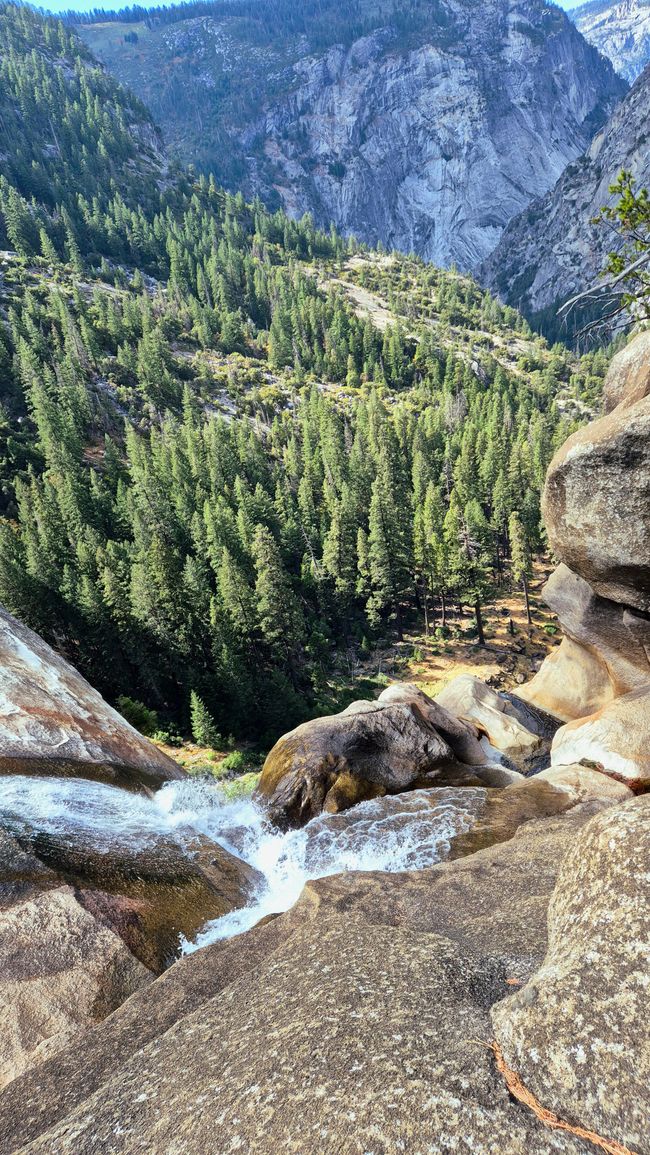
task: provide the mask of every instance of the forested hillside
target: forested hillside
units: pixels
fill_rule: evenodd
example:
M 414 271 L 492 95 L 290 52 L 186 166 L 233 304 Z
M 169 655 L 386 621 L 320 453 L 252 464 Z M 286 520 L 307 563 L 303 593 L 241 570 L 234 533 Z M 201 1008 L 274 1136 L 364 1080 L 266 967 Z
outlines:
M 268 739 L 316 709 L 326 694 L 334 647 L 361 646 L 415 618 L 428 628 L 443 628 L 449 603 L 473 609 L 480 641 L 481 608 L 512 561 L 518 582 L 526 577 L 531 553 L 541 547 L 539 491 L 550 456 L 597 395 L 606 360 L 601 353 L 578 360 L 560 345 L 550 349 L 512 309 L 504 308 L 467 278 L 398 256 L 372 252 L 235 196 L 167 165 L 147 112 L 103 72 L 70 32 L 24 8 L 3 5 L 0 102 L 0 308 L 2 523 L 0 537 L 0 600 L 69 655 L 112 701 L 125 694 L 154 708 L 173 725 L 188 726 L 191 698 L 209 728 Z

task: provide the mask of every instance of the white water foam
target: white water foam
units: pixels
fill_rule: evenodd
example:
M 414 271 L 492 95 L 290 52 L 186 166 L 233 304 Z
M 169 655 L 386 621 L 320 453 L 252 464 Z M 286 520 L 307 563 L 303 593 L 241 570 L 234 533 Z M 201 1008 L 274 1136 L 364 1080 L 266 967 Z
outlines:
M 208 923 L 194 942 L 182 941 L 184 954 L 247 930 L 266 915 L 284 912 L 295 903 L 307 881 L 346 871 L 409 871 L 432 865 L 446 856 L 451 838 L 471 828 L 484 808 L 485 788 L 442 788 L 417 791 L 365 802 L 340 815 L 322 815 L 300 830 L 281 832 L 268 825 L 262 810 L 249 799 L 229 802 L 218 785 L 207 780 L 167 783 L 152 799 L 113 787 L 81 779 L 10 777 L 0 780 L 0 826 L 27 835 L 40 831 L 79 848 L 86 846 L 100 852 L 151 847 L 162 838 L 171 839 L 181 846 L 191 843 L 197 832 L 226 848 L 258 871 L 264 880 L 249 905 Z

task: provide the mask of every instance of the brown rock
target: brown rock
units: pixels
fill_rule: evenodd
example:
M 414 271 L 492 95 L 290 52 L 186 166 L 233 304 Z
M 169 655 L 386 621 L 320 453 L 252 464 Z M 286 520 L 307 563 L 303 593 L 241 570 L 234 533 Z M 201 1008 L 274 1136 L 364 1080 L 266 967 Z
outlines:
M 605 380 L 603 394 L 605 412 L 609 413 L 619 405 L 629 406 L 650 395 L 650 331 L 645 331 L 634 337 L 627 346 L 612 359 Z
M 591 585 L 594 591 L 603 597 L 646 612 L 650 609 L 650 412 L 650 396 L 635 402 L 619 406 L 606 416 L 573 434 L 556 454 L 549 468 L 543 500 L 543 513 L 552 549 L 568 567 Z
M 563 1118 L 639 1152 L 646 1149 L 650 1111 L 650 1037 L 647 1019 L 648 979 L 650 972 L 650 797 L 645 796 L 604 811 L 587 824 L 564 859 L 548 911 L 549 944 L 545 960 L 523 989 L 494 1007 L 492 1014 L 496 1035 L 507 1061 L 543 1105 Z
M 137 990 L 151 982 L 154 976 L 129 951 L 120 937 L 100 923 L 80 905 L 70 887 L 60 887 L 37 895 L 15 905 L 0 918 L 0 1086 L 59 1051 L 86 1027 L 103 1019 Z
M 559 647 L 550 653 L 533 679 L 516 690 L 518 697 L 546 711 L 562 721 L 569 721 L 586 716 L 612 700 L 614 696 L 613 686 L 605 663 L 596 653 L 567 636 L 562 641 Z
M 542 741 L 539 733 L 533 732 L 519 719 L 517 708 L 505 696 L 496 692 L 479 679 L 470 675 L 460 675 L 453 679 L 436 697 L 436 702 L 464 722 L 472 724 L 487 736 L 491 746 L 518 762 L 524 761 L 542 748 Z
M 431 785 L 443 772 L 464 769 L 464 758 L 486 761 L 475 730 L 457 719 L 414 687 L 407 685 L 390 686 L 375 702 L 359 701 L 338 715 L 308 721 L 281 738 L 272 749 L 265 762 L 257 793 L 273 821 L 300 825 L 321 812 L 329 798 L 329 809 L 337 809 L 382 792 L 398 793 L 415 786 Z M 350 779 L 360 784 L 352 789 Z
M 0 686 L 0 773 L 47 774 L 89 777 L 132 787 L 157 787 L 168 780 L 185 778 L 184 771 L 139 733 L 105 702 L 77 671 L 38 636 L 0 607 L 0 662 L 3 674 Z

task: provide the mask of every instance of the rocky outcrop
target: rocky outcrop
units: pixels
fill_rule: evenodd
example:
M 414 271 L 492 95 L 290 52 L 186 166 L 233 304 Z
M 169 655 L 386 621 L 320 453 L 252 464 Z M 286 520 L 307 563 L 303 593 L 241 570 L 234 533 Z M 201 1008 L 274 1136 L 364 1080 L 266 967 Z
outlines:
M 645 616 L 619 603 L 599 597 L 586 581 L 562 563 L 544 586 L 543 598 L 560 620 L 565 635 L 559 648 L 548 657 L 532 681 L 517 690 L 518 695 L 565 721 L 586 717 L 606 706 L 616 697 L 647 685 L 650 678 L 650 623 Z
M 492 1009 L 496 1036 L 507 1062 L 546 1108 L 564 1119 L 640 1152 L 646 1147 L 650 1114 L 650 1047 L 647 1022 L 647 987 L 650 970 L 650 879 L 647 868 L 650 855 L 650 797 L 646 796 L 605 811 L 587 823 L 564 859 L 548 911 L 549 944 L 545 960 L 522 989 Z
M 182 935 L 191 940 L 207 921 L 246 904 L 261 881 L 254 870 L 219 846 L 197 836 L 184 845 L 162 836 L 143 846 L 134 841 L 138 822 L 133 823 L 134 844 L 83 841 L 69 829 L 43 831 L 34 823 L 10 834 L 3 826 L 12 822 L 4 797 L 0 819 L 0 1085 L 18 1076 L 21 1072 L 56 1053 L 92 1025 L 96 1024 L 173 962 L 179 955 Z M 79 782 L 71 785 L 79 791 L 84 785 L 100 788 Z
M 489 1009 L 540 968 L 546 949 L 546 912 L 562 858 L 590 817 L 609 802 L 592 800 L 540 821 L 528 821 L 509 841 L 411 875 L 346 874 L 309 884 L 294 909 L 238 938 L 206 948 L 178 964 L 63 1053 L 15 1081 L 0 1096 L 0 1149 L 4 1155 L 86 1155 L 105 1149 L 119 1155 L 138 1147 L 152 1155 L 168 1155 L 172 1148 L 199 1155 L 236 1146 L 254 1155 L 279 1152 L 358 1155 L 366 1151 L 499 1152 L 503 1155 L 585 1155 L 585 1143 L 567 1134 L 551 1132 L 510 1097 L 486 1044 L 493 1036 Z M 622 1089 L 633 1057 L 621 1046 L 617 1069 Z M 619 1094 L 618 1137 L 629 1132 L 628 1106 Z M 611 1041 L 605 1019 L 598 1037 Z
M 610 704 L 580 720 L 569 723 L 559 729 L 552 744 L 551 757 L 552 765 L 564 765 L 584 761 L 600 765 L 606 772 L 619 775 L 637 787 L 650 787 L 650 685 L 614 699 Z
M 410 788 L 433 785 L 440 777 L 487 761 L 474 727 L 460 720 L 412 685 L 397 685 L 386 688 L 376 702 L 358 701 L 339 714 L 306 722 L 282 737 L 272 749 L 265 762 L 257 794 L 273 821 L 300 825 L 324 810 L 331 813 L 378 794 L 402 792 Z
M 573 11 L 571 15 L 582 35 L 612 62 L 617 72 L 630 82 L 634 81 L 650 61 L 650 12 L 646 0 L 591 0 Z
M 568 166 L 553 189 L 510 222 L 496 248 L 477 272 L 478 279 L 503 300 L 543 323 L 550 332 L 565 340 L 580 330 L 585 320 L 593 318 L 593 310 L 576 309 L 560 322 L 556 315 L 558 306 L 575 295 L 597 284 L 613 244 L 611 229 L 594 221 L 602 208 L 614 201 L 609 190 L 623 168 L 632 173 L 641 188 L 650 184 L 650 153 L 647 147 L 647 125 L 650 118 L 650 68 L 647 68 L 581 157 Z
M 553 766 L 589 761 L 640 786 L 650 783 L 650 763 L 647 752 L 650 735 L 650 458 L 650 346 L 647 333 L 641 333 L 614 360 L 605 384 L 605 416 L 573 435 L 557 453 L 549 468 L 543 504 L 549 540 L 562 562 L 545 587 L 545 598 L 559 619 L 566 636 L 559 650 L 546 661 L 535 678 L 519 691 L 522 697 L 568 722 L 554 736 L 551 755 Z
M 256 12 L 205 14 L 150 31 L 133 50 L 120 40 L 120 51 L 94 27 L 86 34 L 109 68 L 145 100 L 172 145 L 190 162 L 200 161 L 228 185 L 280 202 L 292 216 L 310 212 L 324 228 L 331 223 L 367 242 L 416 253 L 440 265 L 472 269 L 493 249 L 509 219 L 554 185 L 567 164 L 580 155 L 626 89 L 611 67 L 577 32 L 563 11 L 536 0 L 492 0 L 479 4 L 447 0 L 444 5 L 394 4 L 366 8 L 348 20 L 341 6 L 306 8 L 299 34 L 257 20 Z
M 556 454 L 549 468 L 543 499 L 543 515 L 553 551 L 600 596 L 647 613 L 650 609 L 650 396 L 634 402 L 621 404 L 603 417 L 574 433 Z
M 2 670 L 0 689 L 0 773 L 71 775 L 98 779 L 136 788 L 160 786 L 164 781 L 185 778 L 182 768 L 161 752 L 112 709 L 75 669 L 37 635 L 0 607 L 0 663 Z
M 523 764 L 542 749 L 542 737 L 524 724 L 521 719 L 521 710 L 504 696 L 493 690 L 478 678 L 470 675 L 460 675 L 452 680 L 436 697 L 436 701 L 453 715 L 474 726 L 484 735 L 495 750 L 504 753 L 517 764 Z

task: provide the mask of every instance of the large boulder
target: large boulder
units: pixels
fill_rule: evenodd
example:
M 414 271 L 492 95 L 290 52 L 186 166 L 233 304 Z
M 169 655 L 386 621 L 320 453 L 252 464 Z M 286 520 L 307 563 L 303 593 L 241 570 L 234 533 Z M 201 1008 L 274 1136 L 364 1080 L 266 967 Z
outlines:
M 650 621 L 640 613 L 596 595 L 588 583 L 561 563 L 544 586 L 543 598 L 558 617 L 565 636 L 560 647 L 549 656 L 531 682 L 517 691 L 517 695 L 566 721 L 586 716 L 604 707 L 617 696 L 647 685 L 650 681 Z
M 491 747 L 504 754 L 517 763 L 525 763 L 542 749 L 543 739 L 537 727 L 535 733 L 522 720 L 523 710 L 502 694 L 497 693 L 478 678 L 467 674 L 456 676 L 436 697 L 436 702 L 461 720 L 478 728 L 479 732 L 486 736 Z M 526 721 L 530 722 L 528 715 Z
M 606 802 L 575 805 L 562 815 L 524 823 L 513 838 L 461 859 L 411 874 L 344 874 L 309 884 L 294 909 L 232 940 L 207 947 L 179 963 L 64 1052 L 12 1083 L 0 1096 L 0 1149 L 4 1155 L 93 1155 L 97 1152 L 202 1155 L 236 1149 L 255 1155 L 354 1155 L 411 1152 L 518 1155 L 586 1155 L 585 1143 L 569 1134 L 552 1132 L 511 1097 L 485 1044 L 492 1036 L 489 1008 L 539 968 L 546 949 L 546 912 L 561 860 L 590 816 Z
M 186 777 L 180 766 L 161 752 L 111 708 L 77 671 L 37 635 L 0 607 L 0 663 L 2 670 L 0 689 L 0 773 L 68 774 L 96 778 L 126 786 L 156 788 L 166 781 Z
M 551 752 L 552 766 L 559 766 L 582 762 L 594 763 L 600 766 L 608 773 L 618 775 L 636 788 L 650 787 L 650 685 L 616 699 L 590 716 L 566 724 L 558 730 L 553 741 Z
M 625 400 L 605 416 L 573 434 L 555 455 L 548 470 L 543 500 L 543 513 L 551 547 L 567 566 L 591 585 L 594 591 L 604 598 L 647 612 L 650 608 L 650 410 L 650 397 L 645 395 L 634 401 L 627 394 L 627 385 L 616 388 Z
M 647 1015 L 650 962 L 650 797 L 644 796 L 608 810 L 592 819 L 578 837 L 563 862 L 548 911 L 549 944 L 543 964 L 521 990 L 492 1009 L 496 1036 L 508 1065 L 546 1108 L 566 1120 L 639 1152 L 646 1149 L 650 1116 L 650 1038 Z
M 431 785 L 440 777 L 487 761 L 474 728 L 458 719 L 412 685 L 389 686 L 375 702 L 357 701 L 341 713 L 307 722 L 280 738 L 269 754 L 264 765 L 257 793 L 272 821 L 300 825 L 323 811 L 334 813 L 358 802 L 385 793 L 399 793 L 410 788 Z
M 643 331 L 633 338 L 625 348 L 615 355 L 610 364 L 604 385 L 604 412 L 609 413 L 620 405 L 630 406 L 650 395 L 650 331 Z

